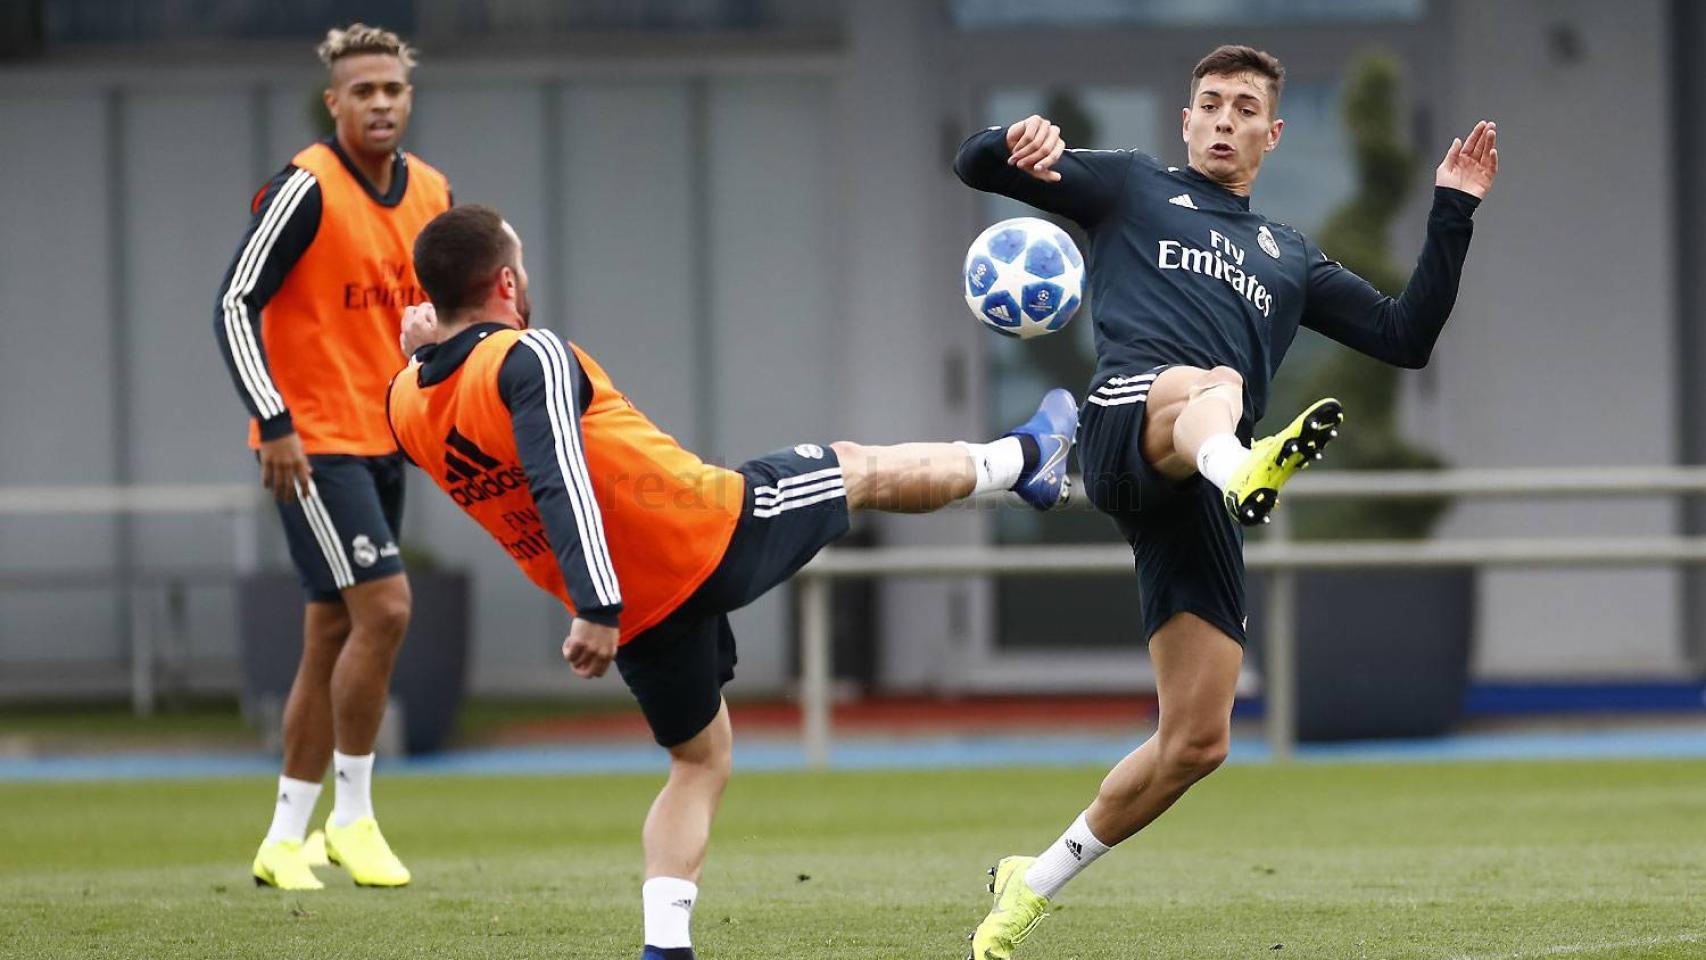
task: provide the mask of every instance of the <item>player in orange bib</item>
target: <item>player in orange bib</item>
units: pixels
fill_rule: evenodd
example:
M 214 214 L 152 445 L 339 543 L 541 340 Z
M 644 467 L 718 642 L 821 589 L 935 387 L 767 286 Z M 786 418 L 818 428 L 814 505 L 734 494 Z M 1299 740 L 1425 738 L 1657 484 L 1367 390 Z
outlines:
M 1066 460 L 1076 431 L 1077 409 L 1067 390 L 1050 391 L 1036 416 L 1015 431 L 988 444 L 915 443 L 892 446 L 805 443 L 726 469 L 704 463 L 639 413 L 592 357 L 546 330 L 532 329 L 521 241 L 495 210 L 469 205 L 439 215 L 414 243 L 416 269 L 432 306 L 411 309 L 404 321 L 406 341 L 429 341 L 392 381 L 386 412 L 403 452 L 493 537 L 535 583 L 561 600 L 575 616 L 562 653 L 579 676 L 600 677 L 613 660 L 671 761 L 669 777 L 645 821 L 644 956 L 653 960 L 691 960 L 689 921 L 714 814 L 731 769 L 732 730 L 720 690 L 733 675 L 737 651 L 727 615 L 782 582 L 848 529 L 851 509 L 926 512 L 977 493 L 1010 489 L 1041 510 L 1067 499 Z
M 329 33 L 318 52 L 331 73 L 324 101 L 336 124 L 336 135 L 302 149 L 253 199 L 249 229 L 224 278 L 213 325 L 239 394 L 251 414 L 248 442 L 257 452 L 262 482 L 276 497 L 290 552 L 307 596 L 302 654 L 283 717 L 284 758 L 272 823 L 251 868 L 258 883 L 294 890 L 319 889 L 312 867 L 335 859 L 363 886 L 401 886 L 411 879 L 379 831 L 371 800 L 373 753 L 394 660 L 408 623 L 411 601 L 397 542 L 402 506 L 402 462 L 384 418 L 383 391 L 400 361 L 398 313 L 421 298 L 410 257 L 414 237 L 426 222 L 451 205 L 449 184 L 441 173 L 398 147 L 410 117 L 413 52 L 393 32 L 357 23 Z M 336 769 L 335 802 L 323 837 L 306 833 L 329 762 Z

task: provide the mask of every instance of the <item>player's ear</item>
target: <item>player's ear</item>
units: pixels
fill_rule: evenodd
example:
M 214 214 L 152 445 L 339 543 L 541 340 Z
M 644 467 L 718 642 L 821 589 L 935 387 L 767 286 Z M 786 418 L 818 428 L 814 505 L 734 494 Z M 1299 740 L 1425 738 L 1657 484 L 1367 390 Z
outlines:
M 335 118 L 336 114 L 335 104 L 337 99 L 335 89 L 329 86 L 323 92 L 323 102 L 329 115 Z
M 1189 124 L 1191 111 L 1189 107 L 1181 108 L 1181 122 L 1182 140 L 1189 143 Z
M 1265 150 L 1268 151 L 1275 149 L 1280 141 L 1285 121 L 1282 119 L 1274 119 L 1271 124 L 1268 132 Z

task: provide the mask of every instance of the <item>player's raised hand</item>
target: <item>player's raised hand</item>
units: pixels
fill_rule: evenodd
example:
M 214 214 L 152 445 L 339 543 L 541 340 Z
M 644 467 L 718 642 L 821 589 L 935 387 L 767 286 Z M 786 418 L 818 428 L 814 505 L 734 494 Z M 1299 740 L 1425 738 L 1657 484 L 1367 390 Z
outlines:
M 299 436 L 293 432 L 283 436 L 261 442 L 258 453 L 261 467 L 261 483 L 282 503 L 293 503 L 300 493 L 305 494 L 311 483 L 311 469 Z
M 1496 124 L 1492 121 L 1479 121 L 1466 139 L 1455 139 L 1436 171 L 1436 185 L 1456 189 L 1483 199 L 1490 191 L 1498 170 L 1498 153 L 1496 147 Z
M 577 675 L 586 678 L 596 678 L 604 675 L 617 651 L 620 631 L 615 627 L 600 625 L 577 617 L 572 623 L 570 632 L 563 645 L 563 656 Z
M 399 343 L 405 357 L 412 357 L 415 351 L 427 344 L 437 341 L 439 333 L 434 305 L 429 302 L 406 307 L 402 319 Z
M 1046 118 L 1034 114 L 1008 127 L 1006 142 L 1010 152 L 1007 164 L 1016 166 L 1037 179 L 1047 182 L 1059 182 L 1062 176 L 1051 167 L 1060 157 L 1065 148 L 1058 125 L 1054 125 Z

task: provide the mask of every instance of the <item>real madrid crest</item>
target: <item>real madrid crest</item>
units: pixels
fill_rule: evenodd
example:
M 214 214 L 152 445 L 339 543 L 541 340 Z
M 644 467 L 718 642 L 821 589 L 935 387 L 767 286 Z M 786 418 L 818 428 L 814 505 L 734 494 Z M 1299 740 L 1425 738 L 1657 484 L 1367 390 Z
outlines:
M 1258 243 L 1261 249 L 1271 257 L 1277 259 L 1282 255 L 1276 240 L 1268 226 L 1263 224 L 1258 231 Z

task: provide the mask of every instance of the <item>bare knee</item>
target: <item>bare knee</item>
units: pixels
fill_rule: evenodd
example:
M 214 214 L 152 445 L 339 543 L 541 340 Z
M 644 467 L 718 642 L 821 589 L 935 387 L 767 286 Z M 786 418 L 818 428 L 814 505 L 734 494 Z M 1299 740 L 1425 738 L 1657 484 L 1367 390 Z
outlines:
M 830 448 L 835 454 L 841 471 L 848 507 L 855 510 L 865 506 L 868 492 L 867 479 L 870 473 L 869 469 L 870 455 L 865 446 L 855 442 L 842 440 L 831 443 Z
M 850 464 L 857 464 L 864 451 L 864 446 L 855 442 L 842 440 L 833 442 L 829 448 L 835 452 L 844 472 Z
M 1222 398 L 1226 401 L 1242 405 L 1243 377 L 1234 369 L 1224 366 L 1219 366 L 1206 371 L 1193 382 L 1188 392 L 1188 402 L 1193 403 L 1209 398 Z
M 412 597 L 406 580 L 400 576 L 382 581 L 359 585 L 346 592 L 346 597 L 352 597 L 349 607 L 354 625 L 369 637 L 382 638 L 393 643 L 400 642 L 409 625 Z M 362 591 L 358 599 L 352 598 L 356 591 Z
M 732 742 L 722 738 L 713 738 L 706 740 L 695 739 L 670 750 L 672 778 L 689 778 L 702 783 L 711 785 L 719 789 L 729 781 L 732 771 Z
M 729 780 L 732 774 L 732 751 L 722 751 L 689 757 L 684 757 L 671 754 L 671 778 L 688 778 L 702 784 L 708 785 L 720 790 Z
M 1241 387 L 1244 381 L 1242 375 L 1234 368 L 1225 365 L 1212 368 L 1206 371 L 1198 382 L 1198 387 L 1216 383 L 1224 383 Z
M 406 631 L 410 621 L 410 599 L 405 593 L 401 598 L 389 598 L 370 612 L 363 618 L 364 624 L 370 631 L 391 638 L 400 639 Z
M 1160 765 L 1164 776 L 1171 780 L 1187 783 L 1193 783 L 1209 775 L 1225 761 L 1229 747 L 1229 730 L 1223 728 L 1189 732 L 1181 736 L 1163 736 L 1160 743 Z
M 690 778 L 712 783 L 719 789 L 729 778 L 732 767 L 732 727 L 725 703 L 705 728 L 688 740 L 669 748 L 672 778 Z
M 304 655 L 328 655 L 334 657 L 341 648 L 351 629 L 351 620 L 347 607 L 341 602 L 312 601 L 307 606 L 304 621 Z

